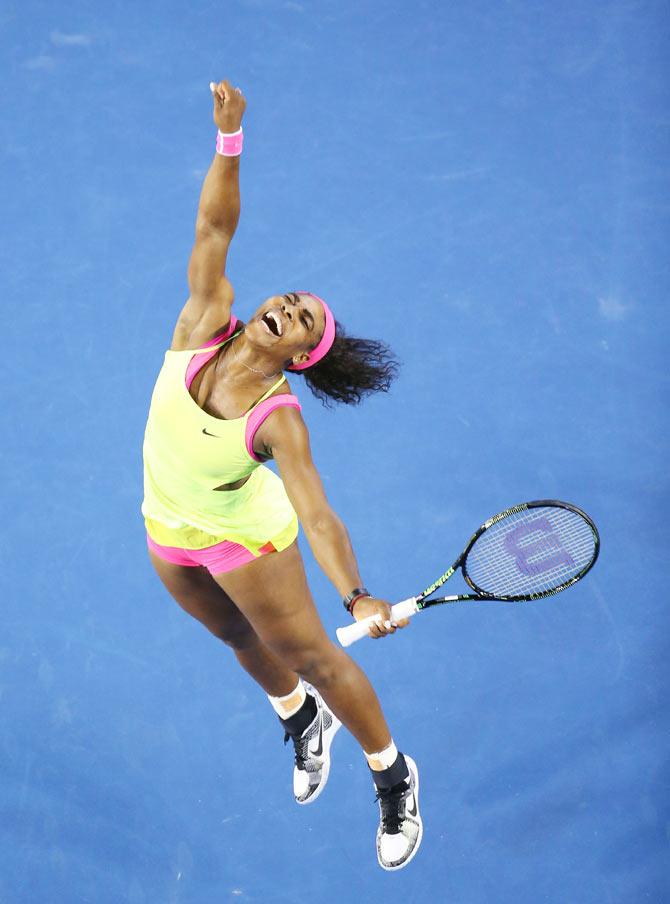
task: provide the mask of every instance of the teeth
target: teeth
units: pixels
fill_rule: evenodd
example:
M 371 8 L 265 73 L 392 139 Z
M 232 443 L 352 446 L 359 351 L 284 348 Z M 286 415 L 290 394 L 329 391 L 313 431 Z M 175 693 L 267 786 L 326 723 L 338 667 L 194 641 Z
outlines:
M 282 326 L 280 318 L 276 314 L 276 313 L 271 311 L 266 313 L 266 318 L 271 319 L 275 325 L 277 331 L 277 335 L 282 336 Z

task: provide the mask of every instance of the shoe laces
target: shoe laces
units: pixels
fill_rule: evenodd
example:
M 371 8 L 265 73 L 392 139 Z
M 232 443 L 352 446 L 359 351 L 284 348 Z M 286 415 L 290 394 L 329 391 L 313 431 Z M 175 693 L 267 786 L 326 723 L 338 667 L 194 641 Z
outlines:
M 405 802 L 410 789 L 408 782 L 405 781 L 389 789 L 378 789 L 375 800 L 380 802 L 382 830 L 386 834 L 396 834 L 400 833 L 405 814 Z
M 309 738 L 302 736 L 294 736 L 286 732 L 284 736 L 284 745 L 288 744 L 289 738 L 293 741 L 295 753 L 294 759 L 296 767 L 301 770 L 306 770 L 306 764 L 309 754 L 308 744 Z

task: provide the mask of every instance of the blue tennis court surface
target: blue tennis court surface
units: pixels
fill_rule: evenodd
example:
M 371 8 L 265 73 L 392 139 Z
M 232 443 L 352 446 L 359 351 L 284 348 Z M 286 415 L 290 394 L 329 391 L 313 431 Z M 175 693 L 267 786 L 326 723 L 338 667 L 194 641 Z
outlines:
M 4 342 L 1 420 L 3 477 L 0 668 L 0 901 L 4 904 L 208 904 L 219 901 L 402 904 L 659 904 L 668 900 L 668 477 L 668 14 L 661 2 L 331 2 L 59 3 L 7 0 L 0 12 L 3 241 L 0 245 Z M 310 289 L 326 298 L 352 333 L 388 340 L 404 364 L 393 391 L 353 409 L 324 410 L 294 378 L 330 500 L 349 528 L 367 586 L 394 601 L 416 592 L 446 568 L 478 525 L 495 512 L 526 499 L 565 498 L 588 511 L 601 529 L 602 557 L 586 580 L 559 597 L 526 605 L 468 604 L 427 612 L 394 638 L 351 648 L 378 691 L 398 745 L 420 764 L 425 836 L 419 855 L 402 873 L 386 874 L 376 865 L 374 792 L 356 742 L 344 731 L 336 739 L 330 785 L 314 807 L 296 807 L 291 795 L 291 757 L 268 701 L 222 646 L 172 602 L 149 565 L 140 513 L 142 436 L 152 388 L 186 294 L 186 269 L 199 190 L 214 148 L 208 81 L 228 77 L 247 94 L 241 223 L 228 260 L 240 318 L 277 290 Z M 342 607 L 302 540 L 310 581 L 330 634 L 342 621 Z

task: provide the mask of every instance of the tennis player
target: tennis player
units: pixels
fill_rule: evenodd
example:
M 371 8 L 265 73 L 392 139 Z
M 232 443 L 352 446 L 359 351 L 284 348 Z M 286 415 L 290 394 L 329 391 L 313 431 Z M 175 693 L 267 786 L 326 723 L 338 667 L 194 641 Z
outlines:
M 379 864 L 388 871 L 404 867 L 417 852 L 423 832 L 418 805 L 419 778 L 415 762 L 396 748 L 374 690 L 358 665 L 326 635 L 308 587 L 297 539 L 299 520 L 317 561 L 355 619 L 378 616 L 369 633 L 379 639 L 408 623 L 391 624 L 390 605 L 365 589 L 346 529 L 330 506 L 310 453 L 309 433 L 283 371 L 300 374 L 320 400 L 357 404 L 366 393 L 388 390 L 397 362 L 383 343 L 348 337 L 323 299 L 304 291 L 269 296 L 245 325 L 231 313 L 234 291 L 225 274 L 227 253 L 240 216 L 239 165 L 243 142 L 242 120 L 246 103 L 241 91 L 224 81 L 211 85 L 217 135 L 216 152 L 202 187 L 188 277 L 190 295 L 180 315 L 153 392 L 144 441 L 144 515 L 150 559 L 161 581 L 180 606 L 232 649 L 239 663 L 264 690 L 296 752 L 292 790 L 299 805 L 315 802 L 328 780 L 331 742 L 343 723 L 362 745 L 377 791 L 381 817 L 376 839 Z M 275 460 L 281 479 L 262 462 Z

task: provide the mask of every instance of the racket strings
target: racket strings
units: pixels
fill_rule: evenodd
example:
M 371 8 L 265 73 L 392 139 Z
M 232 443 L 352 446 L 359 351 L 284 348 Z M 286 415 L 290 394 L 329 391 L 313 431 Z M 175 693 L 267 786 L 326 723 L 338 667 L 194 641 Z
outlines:
M 537 507 L 518 512 L 513 512 L 493 524 L 480 535 L 466 557 L 465 571 L 480 591 L 497 596 L 518 596 L 550 592 L 580 574 L 591 562 L 595 553 L 596 543 L 592 529 L 580 514 L 571 510 L 557 507 Z

